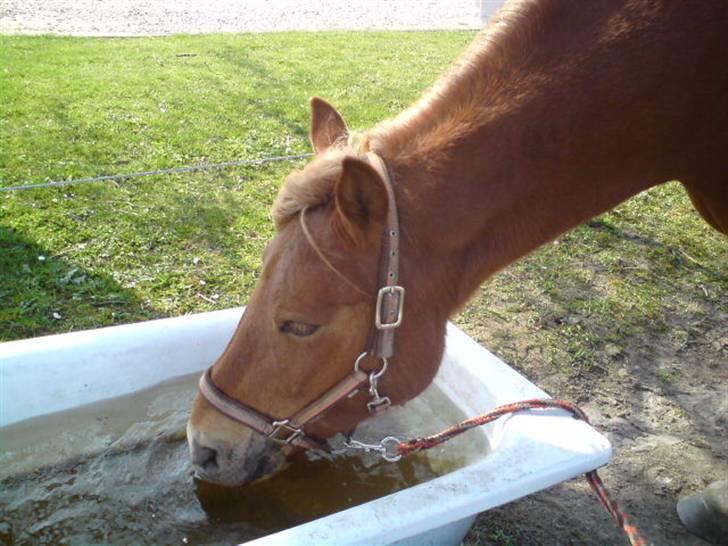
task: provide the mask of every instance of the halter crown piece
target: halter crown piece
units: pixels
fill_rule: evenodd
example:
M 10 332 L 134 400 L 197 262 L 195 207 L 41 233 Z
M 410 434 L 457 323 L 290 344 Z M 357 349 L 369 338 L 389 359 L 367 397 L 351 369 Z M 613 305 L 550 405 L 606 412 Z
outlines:
M 266 436 L 277 443 L 308 449 L 331 451 L 326 441 L 312 436 L 304 430 L 305 426 L 320 418 L 323 414 L 343 400 L 352 398 L 357 395 L 364 384 L 368 383 L 369 400 L 366 405 L 371 414 L 381 413 L 391 405 L 391 400 L 379 393 L 379 381 L 387 370 L 388 360 L 395 354 L 395 331 L 402 324 L 405 290 L 399 283 L 399 266 L 400 238 L 398 214 L 393 186 L 387 167 L 381 157 L 373 152 L 367 152 L 367 159 L 380 176 L 386 189 L 388 200 L 387 224 L 383 236 L 379 266 L 379 288 L 376 299 L 374 319 L 366 349 L 358 356 L 350 374 L 319 397 L 289 418 L 276 420 L 227 395 L 213 383 L 211 376 L 212 367 L 208 368 L 199 380 L 199 391 L 211 405 L 228 417 Z M 380 370 L 365 370 L 360 367 L 367 356 L 378 358 L 381 362 Z

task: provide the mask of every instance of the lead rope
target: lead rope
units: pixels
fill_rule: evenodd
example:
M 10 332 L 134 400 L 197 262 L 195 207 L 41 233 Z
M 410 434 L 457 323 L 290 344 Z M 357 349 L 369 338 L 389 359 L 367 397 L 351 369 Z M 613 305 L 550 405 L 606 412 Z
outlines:
M 567 401 L 548 399 L 533 399 L 499 406 L 489 412 L 473 417 L 433 435 L 402 441 L 392 437 L 387 437 L 378 444 L 364 444 L 360 442 L 349 442 L 347 448 L 378 452 L 386 461 L 396 461 L 413 453 L 430 449 L 443 443 L 473 428 L 487 424 L 505 415 L 532 410 L 542 410 L 555 408 L 562 409 L 570 413 L 575 418 L 589 423 L 589 419 L 579 407 Z M 596 470 L 586 472 L 585 477 L 601 504 L 611 516 L 615 523 L 627 536 L 632 546 L 647 546 L 648 543 L 628 517 L 619 507 L 615 500 L 611 497 Z

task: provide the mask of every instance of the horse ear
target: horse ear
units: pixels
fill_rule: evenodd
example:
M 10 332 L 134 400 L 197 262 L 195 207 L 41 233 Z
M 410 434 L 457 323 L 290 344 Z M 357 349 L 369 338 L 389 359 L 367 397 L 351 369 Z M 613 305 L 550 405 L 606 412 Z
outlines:
M 321 98 L 313 97 L 310 101 L 312 112 L 312 118 L 310 134 L 310 138 L 314 151 L 318 154 L 322 153 L 337 141 L 348 139 L 348 129 L 342 117 L 333 106 Z
M 343 230 L 355 244 L 375 242 L 381 236 L 386 220 L 388 205 L 387 191 L 379 174 L 368 164 L 358 159 L 352 157 L 348 157 L 343 160 L 342 171 L 335 185 L 335 197 L 336 211 L 335 220 Z

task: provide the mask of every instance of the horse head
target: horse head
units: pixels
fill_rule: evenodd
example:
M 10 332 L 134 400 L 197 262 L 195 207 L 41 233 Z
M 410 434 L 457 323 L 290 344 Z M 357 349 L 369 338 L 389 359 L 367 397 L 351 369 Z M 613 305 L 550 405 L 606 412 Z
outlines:
M 295 431 L 287 425 L 269 435 L 266 427 L 280 425 L 352 375 L 355 363 L 360 378 L 382 370 L 382 362 L 365 354 L 371 338 L 378 292 L 380 258 L 390 202 L 382 173 L 365 152 L 348 145 L 349 133 L 341 115 L 324 100 L 312 99 L 311 141 L 316 155 L 303 170 L 291 173 L 286 179 L 272 209 L 277 232 L 264 251 L 261 275 L 230 343 L 208 372 L 208 396 L 197 394 L 188 424 L 188 439 L 193 464 L 199 477 L 205 480 L 230 485 L 245 483 L 278 470 L 296 447 L 290 440 Z M 356 385 L 335 400 L 335 406 L 324 410 L 306 425 L 306 436 L 322 441 L 337 433 L 349 431 L 371 414 L 367 407 L 367 385 Z M 401 403 L 417 394 L 431 381 L 434 371 L 412 380 L 401 369 L 382 379 L 382 386 L 393 403 Z M 233 417 L 209 401 L 215 396 L 256 416 L 262 426 Z M 420 355 L 424 361 L 439 360 L 440 347 L 429 347 L 430 359 Z

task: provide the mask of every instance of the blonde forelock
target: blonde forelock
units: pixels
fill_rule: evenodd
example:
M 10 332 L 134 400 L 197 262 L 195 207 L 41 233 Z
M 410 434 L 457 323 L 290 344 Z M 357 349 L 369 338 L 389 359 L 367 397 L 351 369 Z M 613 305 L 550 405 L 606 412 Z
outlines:
M 301 170 L 295 171 L 287 176 L 272 206 L 271 213 L 275 226 L 279 230 L 306 208 L 310 209 L 329 202 L 333 196 L 335 184 L 340 175 L 343 161 L 345 157 L 358 157 L 362 155 L 361 138 L 359 134 L 351 134 L 348 141 L 338 146 L 333 147 L 318 155 Z

